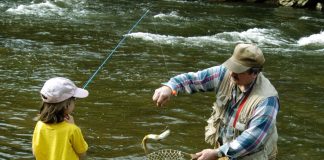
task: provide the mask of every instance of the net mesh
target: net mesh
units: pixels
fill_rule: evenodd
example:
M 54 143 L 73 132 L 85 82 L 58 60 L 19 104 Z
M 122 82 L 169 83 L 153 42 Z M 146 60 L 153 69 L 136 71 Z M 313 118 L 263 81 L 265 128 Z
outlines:
M 164 149 L 162 150 L 156 151 L 146 155 L 146 160 L 187 160 L 192 158 L 189 158 L 186 154 L 182 152 L 177 150 L 168 149 Z

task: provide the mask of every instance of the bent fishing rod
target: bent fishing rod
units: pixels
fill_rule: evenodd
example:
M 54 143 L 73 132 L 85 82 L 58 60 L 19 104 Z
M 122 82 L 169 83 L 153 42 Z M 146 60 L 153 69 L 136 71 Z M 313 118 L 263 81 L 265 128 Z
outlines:
M 88 80 L 83 86 L 82 88 L 85 89 L 88 85 L 98 73 L 108 61 L 112 56 L 117 49 L 119 48 L 126 38 L 126 36 L 123 36 L 123 37 L 118 43 L 112 51 L 108 54 L 107 55 L 106 59 L 104 60 L 98 68 L 92 75 Z M 140 18 L 131 28 L 127 33 L 128 34 L 130 34 L 132 31 L 140 22 L 146 15 L 149 11 L 148 9 Z

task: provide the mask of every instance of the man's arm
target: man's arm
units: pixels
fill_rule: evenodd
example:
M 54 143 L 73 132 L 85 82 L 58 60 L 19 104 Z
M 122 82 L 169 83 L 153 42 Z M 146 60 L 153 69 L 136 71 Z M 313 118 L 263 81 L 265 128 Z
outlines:
M 152 98 L 154 102 L 156 102 L 157 107 L 158 106 L 162 106 L 167 102 L 170 100 L 171 94 L 176 95 L 180 92 L 194 93 L 200 91 L 211 91 L 218 87 L 219 83 L 222 79 L 226 70 L 223 66 L 216 66 L 200 71 L 196 72 L 192 72 L 181 74 L 170 79 L 167 83 L 162 83 L 163 86 L 155 90 L 155 92 Z
M 182 92 L 193 93 L 201 91 L 203 92 L 208 91 L 212 91 L 217 87 L 218 87 L 220 81 L 221 81 L 224 74 L 226 70 L 225 67 L 221 66 L 213 66 L 215 67 L 208 68 L 201 71 L 196 72 L 192 72 L 181 74 L 170 79 L 167 83 L 163 83 L 163 85 L 169 86 L 171 89 L 177 92 Z

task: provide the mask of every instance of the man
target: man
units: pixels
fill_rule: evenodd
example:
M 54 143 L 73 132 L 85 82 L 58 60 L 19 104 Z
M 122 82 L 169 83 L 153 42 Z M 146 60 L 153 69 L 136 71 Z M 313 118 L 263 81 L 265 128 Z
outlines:
M 254 44 L 238 44 L 235 48 L 232 56 L 220 66 L 215 66 L 195 73 L 191 72 L 179 75 L 172 78 L 160 88 L 156 89 L 152 99 L 158 106 L 162 106 L 170 99 L 171 95 L 175 95 L 182 92 L 193 93 L 197 92 L 214 91 L 216 94 L 216 100 L 213 106 L 213 112 L 208 120 L 208 124 L 205 131 L 205 141 L 213 145 L 216 149 L 205 149 L 200 152 L 196 153 L 198 160 L 214 160 L 222 157 L 226 159 L 251 160 L 266 160 L 275 159 L 277 152 L 277 140 L 278 138 L 276 126 L 276 118 L 279 107 L 279 101 L 278 94 L 276 90 L 265 76 L 261 72 L 265 60 L 262 51 Z

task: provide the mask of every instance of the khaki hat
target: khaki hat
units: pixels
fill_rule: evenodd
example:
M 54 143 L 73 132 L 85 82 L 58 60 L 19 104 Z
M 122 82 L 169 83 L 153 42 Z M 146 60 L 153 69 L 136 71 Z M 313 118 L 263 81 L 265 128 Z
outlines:
M 260 48 L 259 48 L 254 44 L 237 44 L 235 48 L 232 56 L 226 61 L 223 64 L 226 68 L 235 73 L 242 73 L 253 67 L 256 68 L 262 68 L 265 61 L 265 59 L 262 52 Z
M 44 102 L 51 103 L 58 103 L 63 101 L 72 97 L 80 98 L 84 98 L 88 96 L 88 91 L 84 89 L 76 87 L 76 85 L 70 80 L 66 78 L 60 77 L 54 77 L 56 78 L 52 78 L 46 81 L 40 92 L 42 94 L 42 98 Z

